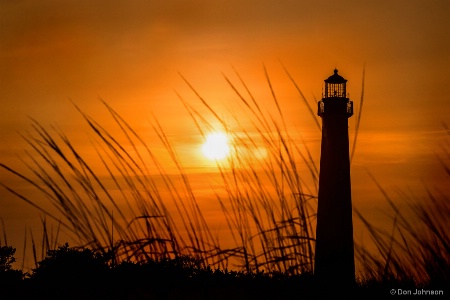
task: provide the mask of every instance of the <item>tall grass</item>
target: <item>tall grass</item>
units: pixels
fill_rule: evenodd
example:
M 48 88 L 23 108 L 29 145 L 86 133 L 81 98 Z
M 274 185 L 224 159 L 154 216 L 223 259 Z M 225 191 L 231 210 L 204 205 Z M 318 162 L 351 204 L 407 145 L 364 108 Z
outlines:
M 72 236 L 78 245 L 90 247 L 99 251 L 114 251 L 116 260 L 132 260 L 137 261 L 173 257 L 189 254 L 201 259 L 205 264 L 221 268 L 237 267 L 249 271 L 269 270 L 296 274 L 304 272 L 312 272 L 314 233 L 312 226 L 316 201 L 318 170 L 308 149 L 300 150 L 288 133 L 279 102 L 266 72 L 267 83 L 278 112 L 277 117 L 264 112 L 242 79 L 240 83 L 244 93 L 225 76 L 228 83 L 254 120 L 253 128 L 228 131 L 235 143 L 234 152 L 226 163 L 217 165 L 225 194 L 217 194 L 217 199 L 226 221 L 233 243 L 224 247 L 210 228 L 200 208 L 196 194 L 176 152 L 158 119 L 150 124 L 177 170 L 177 174 L 168 173 L 163 164 L 147 143 L 114 109 L 104 102 L 105 108 L 118 129 L 112 133 L 75 105 L 95 139 L 93 147 L 103 170 L 107 171 L 107 176 L 102 176 L 64 132 L 54 127 L 48 129 L 31 119 L 33 132 L 23 137 L 31 149 L 25 163 L 30 175 L 16 171 L 4 164 L 0 166 L 35 188 L 38 193 L 50 202 L 52 210 L 31 197 L 2 184 L 7 190 L 39 210 L 47 219 L 51 219 Z M 181 100 L 201 134 L 205 136 L 205 128 L 212 128 L 212 124 L 180 96 Z M 226 130 L 227 124 L 189 83 L 185 80 L 200 101 Z M 256 147 L 262 143 L 268 156 L 263 160 L 257 160 L 246 154 L 250 148 Z M 309 170 L 308 174 L 299 174 L 299 157 Z M 303 176 L 311 176 L 314 183 L 313 190 L 304 184 Z
M 137 262 L 182 257 L 189 254 L 205 265 L 223 269 L 233 268 L 250 272 L 264 271 L 297 274 L 313 272 L 318 176 L 318 168 L 309 149 L 298 145 L 286 126 L 283 108 L 274 89 L 268 72 L 264 70 L 272 101 L 276 109 L 274 114 L 266 112 L 237 72 L 238 83 L 223 75 L 253 126 L 230 126 L 187 79 L 182 77 L 210 116 L 206 116 L 178 94 L 200 135 L 204 136 L 219 123 L 233 140 L 233 153 L 226 162 L 217 162 L 223 193 L 212 190 L 225 220 L 231 243 L 224 243 L 208 222 L 196 191 L 169 137 L 157 119 L 150 121 L 151 127 L 177 172 L 168 171 L 166 160 L 162 161 L 151 145 L 133 129 L 131 125 L 107 103 L 102 102 L 115 126 L 114 130 L 108 129 L 74 104 L 92 136 L 92 149 L 96 154 L 95 160 L 79 149 L 63 131 L 55 127 L 47 128 L 35 120 L 31 120 L 32 132 L 23 136 L 30 149 L 24 162 L 28 172 L 19 172 L 4 164 L 0 167 L 21 179 L 37 192 L 32 197 L 0 182 L 11 193 L 40 211 L 44 230 L 41 253 L 55 247 L 61 231 L 68 234 L 78 246 L 91 248 L 104 254 L 113 253 L 112 264 L 127 261 Z M 402 214 L 376 180 L 394 212 L 392 233 L 384 233 L 373 227 L 367 219 L 356 210 L 357 215 L 366 225 L 379 251 L 375 254 L 362 246 L 357 246 L 356 253 L 366 280 L 385 280 L 398 279 L 415 283 L 432 282 L 448 282 L 449 261 L 448 226 L 449 205 L 448 197 L 443 201 L 430 192 L 430 204 L 412 204 L 411 208 L 421 222 L 420 231 Z M 286 73 L 320 129 L 313 111 L 290 74 L 285 68 Z M 36 241 L 31 231 L 27 231 L 31 236 L 34 259 L 38 262 Z M 266 150 L 264 159 L 258 159 L 252 150 L 262 147 Z M 57 228 L 49 232 L 48 225 L 50 219 Z M 50 206 L 40 203 L 42 195 L 50 202 Z M 234 124 L 241 125 L 239 118 L 235 116 Z M 359 128 L 361 109 L 356 123 Z M 25 235 L 24 250 L 28 239 Z
M 407 207 L 400 208 L 391 196 L 374 177 L 370 174 L 374 182 L 389 205 L 391 211 L 392 229 L 388 232 L 372 225 L 366 217 L 356 210 L 356 215 L 365 225 L 369 232 L 377 251 L 371 251 L 363 247 L 357 247 L 356 255 L 362 266 L 361 272 L 363 281 L 383 283 L 390 282 L 397 282 L 413 287 L 443 287 L 450 288 L 450 199 L 448 194 L 439 189 L 435 189 L 425 186 L 426 196 L 421 198 L 412 193 L 407 193 L 403 191 L 398 191 L 398 197 L 407 202 Z M 447 182 L 450 181 L 449 165 L 445 158 L 440 157 L 439 161 L 447 174 Z M 449 156 L 448 148 L 444 147 L 445 155 Z M 450 137 L 450 132 L 444 123 L 444 127 Z

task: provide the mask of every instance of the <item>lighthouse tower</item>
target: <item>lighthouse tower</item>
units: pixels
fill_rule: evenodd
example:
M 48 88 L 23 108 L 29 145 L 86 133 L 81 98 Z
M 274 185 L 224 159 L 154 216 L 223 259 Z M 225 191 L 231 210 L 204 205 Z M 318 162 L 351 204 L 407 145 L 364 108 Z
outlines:
M 334 74 L 325 80 L 325 86 L 322 100 L 318 102 L 318 114 L 322 119 L 322 134 L 317 221 L 314 273 L 320 282 L 333 283 L 338 285 L 354 283 L 355 273 L 352 214 L 348 126 L 348 118 L 353 115 L 353 102 L 349 100 L 346 90 L 346 79 L 339 75 L 336 68 Z

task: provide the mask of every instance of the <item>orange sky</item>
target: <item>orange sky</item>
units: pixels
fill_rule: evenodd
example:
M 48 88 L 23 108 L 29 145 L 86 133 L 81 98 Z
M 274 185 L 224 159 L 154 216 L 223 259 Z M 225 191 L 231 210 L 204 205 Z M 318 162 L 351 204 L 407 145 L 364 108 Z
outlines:
M 178 74 L 183 74 L 208 101 L 230 122 L 233 116 L 245 125 L 247 116 L 239 116 L 238 100 L 222 76 L 222 72 L 237 83 L 233 67 L 237 69 L 263 106 L 272 107 L 270 92 L 264 74 L 264 63 L 285 112 L 289 128 L 311 142 L 311 149 L 318 149 L 320 134 L 295 89 L 284 72 L 280 61 L 287 67 L 313 108 L 320 97 L 323 83 L 335 67 L 348 81 L 348 91 L 358 110 L 361 91 L 362 69 L 366 66 L 365 101 L 358 145 L 352 167 L 354 204 L 363 209 L 377 209 L 382 199 L 364 169 L 371 171 L 387 189 L 423 188 L 423 181 L 444 188 L 440 181 L 444 174 L 436 159 L 448 139 L 441 122 L 450 123 L 450 94 L 448 88 L 450 73 L 450 2 L 446 0 L 362 1 L 227 0 L 159 1 L 92 1 L 68 0 L 38 1 L 0 1 L 0 161 L 15 166 L 26 144 L 17 136 L 30 128 L 29 115 L 45 125 L 57 124 L 72 138 L 83 143 L 87 131 L 69 99 L 98 120 L 103 120 L 106 113 L 98 98 L 104 99 L 145 136 L 153 113 L 157 117 L 192 172 L 204 171 L 206 162 L 199 157 L 199 136 L 175 92 L 198 108 L 199 102 Z M 13 197 L 1 190 L 0 215 L 11 226 L 18 226 L 17 215 L 25 204 L 18 208 Z M 9 175 L 1 172 L 0 180 L 7 182 Z M 350 135 L 354 132 L 354 117 L 350 121 Z

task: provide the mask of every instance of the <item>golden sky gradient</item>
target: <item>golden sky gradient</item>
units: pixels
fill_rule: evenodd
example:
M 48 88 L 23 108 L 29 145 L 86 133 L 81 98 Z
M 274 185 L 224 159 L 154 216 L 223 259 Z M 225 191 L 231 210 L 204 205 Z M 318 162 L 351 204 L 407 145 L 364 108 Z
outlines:
M 29 115 L 45 125 L 56 124 L 82 147 L 89 147 L 84 138 L 88 131 L 71 101 L 99 121 L 105 121 L 107 113 L 98 98 L 103 99 L 120 113 L 143 136 L 148 136 L 153 115 L 159 120 L 191 173 L 206 172 L 208 163 L 201 155 L 201 138 L 176 93 L 199 110 L 202 106 L 178 73 L 183 75 L 212 106 L 233 126 L 236 117 L 245 126 L 248 116 L 240 114 L 239 99 L 226 82 L 222 73 L 238 84 L 233 66 L 252 90 L 261 105 L 269 111 L 274 107 L 264 72 L 265 66 L 284 111 L 287 124 L 293 135 L 303 136 L 318 163 L 320 133 L 293 85 L 283 70 L 284 64 L 314 109 L 321 96 L 323 82 L 336 67 L 348 81 L 347 89 L 358 111 L 361 94 L 362 74 L 365 65 L 365 95 L 358 145 L 352 165 L 354 206 L 366 211 L 378 209 L 384 200 L 367 174 L 366 168 L 389 190 L 413 188 L 423 192 L 423 182 L 449 193 L 450 189 L 440 182 L 445 174 L 435 156 L 442 154 L 448 138 L 442 123 L 450 124 L 450 94 L 448 90 L 450 75 L 450 2 L 446 0 L 310 1 L 292 0 L 238 0 L 109 1 L 51 0 L 40 1 L 0 1 L 0 161 L 15 167 L 26 145 L 17 134 L 30 129 Z M 19 227 L 18 215 L 26 205 L 1 190 L 0 210 L 7 227 Z M 350 137 L 354 133 L 355 117 L 350 120 Z M 10 176 L 2 171 L 0 180 L 7 182 Z

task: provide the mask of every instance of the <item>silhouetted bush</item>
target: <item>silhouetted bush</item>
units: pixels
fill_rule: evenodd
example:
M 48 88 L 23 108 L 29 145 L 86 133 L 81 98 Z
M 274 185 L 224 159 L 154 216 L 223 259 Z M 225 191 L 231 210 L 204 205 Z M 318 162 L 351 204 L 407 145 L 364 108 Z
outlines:
M 91 249 L 85 248 L 82 249 L 70 248 L 67 243 L 55 250 L 49 250 L 44 260 L 38 262 L 38 267 L 32 270 L 30 277 L 30 289 L 41 296 L 52 297 L 63 299 L 79 299 L 79 295 L 95 295 L 97 291 L 103 290 L 108 280 L 109 267 L 107 263 L 107 259 L 104 255 L 93 252 Z

